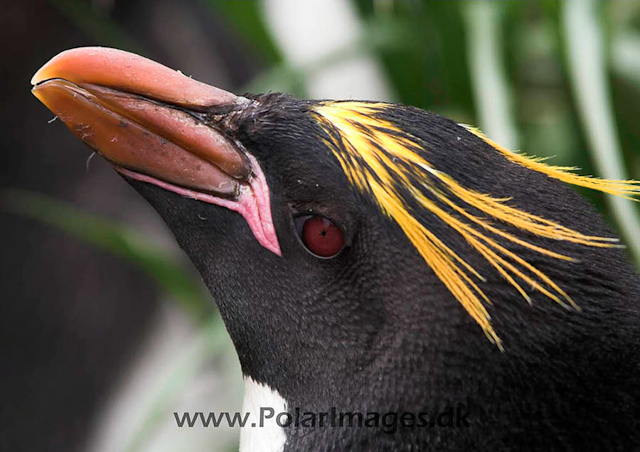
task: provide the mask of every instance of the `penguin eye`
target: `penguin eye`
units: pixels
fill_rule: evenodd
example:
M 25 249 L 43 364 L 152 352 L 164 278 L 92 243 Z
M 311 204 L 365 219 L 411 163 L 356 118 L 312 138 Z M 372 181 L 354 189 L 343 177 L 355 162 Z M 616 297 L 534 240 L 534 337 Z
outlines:
M 317 257 L 326 258 L 331 258 L 340 253 L 344 246 L 345 242 L 344 235 L 342 229 L 332 221 L 322 216 L 313 215 L 311 216 L 300 216 L 295 219 L 297 231 L 303 244 L 308 251 Z

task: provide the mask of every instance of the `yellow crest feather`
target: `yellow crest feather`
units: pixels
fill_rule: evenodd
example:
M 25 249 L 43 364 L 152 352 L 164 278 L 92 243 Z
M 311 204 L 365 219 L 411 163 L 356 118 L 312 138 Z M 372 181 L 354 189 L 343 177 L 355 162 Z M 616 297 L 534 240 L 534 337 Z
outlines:
M 340 163 L 349 181 L 361 192 L 371 195 L 383 213 L 396 222 L 416 249 L 436 275 L 479 325 L 491 341 L 501 347 L 500 339 L 491 324 L 490 316 L 483 302 L 491 303 L 479 285 L 485 279 L 465 259 L 457 254 L 412 214 L 406 198 L 408 192 L 412 203 L 426 209 L 455 231 L 493 267 L 530 303 L 530 298 L 518 281 L 524 282 L 557 303 L 578 308 L 573 300 L 552 280 L 543 272 L 484 233 L 489 233 L 552 258 L 570 261 L 572 258 L 533 244 L 493 225 L 488 217 L 537 236 L 595 247 L 615 247 L 616 238 L 588 236 L 554 222 L 508 205 L 509 199 L 500 199 L 464 187 L 451 177 L 433 167 L 424 157 L 423 147 L 419 139 L 401 130 L 393 123 L 381 117 L 380 113 L 391 106 L 385 103 L 339 102 L 327 101 L 314 106 L 314 111 L 321 127 L 327 132 L 327 144 Z M 640 181 L 612 181 L 577 175 L 570 172 L 574 168 L 554 167 L 533 158 L 504 149 L 481 134 L 477 129 L 466 128 L 477 135 L 512 162 L 567 183 L 629 198 L 640 194 Z M 483 216 L 474 215 L 461 206 L 460 202 L 477 209 Z M 444 210 L 434 199 L 450 208 Z

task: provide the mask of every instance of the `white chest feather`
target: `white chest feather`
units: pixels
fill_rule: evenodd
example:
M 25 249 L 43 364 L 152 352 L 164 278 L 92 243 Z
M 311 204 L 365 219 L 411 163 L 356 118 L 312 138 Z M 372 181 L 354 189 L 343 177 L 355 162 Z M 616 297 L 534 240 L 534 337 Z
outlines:
M 287 403 L 278 392 L 268 386 L 256 382 L 249 377 L 245 377 L 245 388 L 242 413 L 249 413 L 248 423 L 241 430 L 239 452 L 282 452 L 286 441 L 284 429 L 277 424 L 276 419 L 277 415 L 286 411 Z M 272 412 L 274 417 L 267 418 Z

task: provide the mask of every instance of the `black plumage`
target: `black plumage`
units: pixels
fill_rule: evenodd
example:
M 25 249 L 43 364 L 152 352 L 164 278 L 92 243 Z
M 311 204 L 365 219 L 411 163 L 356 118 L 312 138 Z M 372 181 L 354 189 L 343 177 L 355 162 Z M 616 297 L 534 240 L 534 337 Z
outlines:
M 199 109 L 153 101 L 155 105 L 187 111 L 197 124 L 205 124 L 242 152 L 255 158 L 268 183 L 272 217 L 281 256 L 261 244 L 243 216 L 222 206 L 187 198 L 155 184 L 125 177 L 157 210 L 197 267 L 216 300 L 236 348 L 245 375 L 278 391 L 293 411 L 319 412 L 438 413 L 454 408 L 468 413 L 461 425 L 425 428 L 343 427 L 287 427 L 284 451 L 550 450 L 632 450 L 639 445 L 640 343 L 640 278 L 601 217 L 563 181 L 625 196 L 637 195 L 638 184 L 584 178 L 501 149 L 474 130 L 416 108 L 382 103 L 306 101 L 280 94 L 266 94 Z M 296 217 L 315 214 L 332 220 L 344 233 L 345 248 L 332 259 L 319 259 L 304 248 L 296 228 Z
M 200 271 L 218 303 L 240 357 L 244 372 L 278 390 L 291 406 L 315 412 L 336 408 L 345 411 L 437 412 L 460 405 L 469 411 L 469 427 L 402 430 L 393 435 L 369 428 L 289 429 L 286 450 L 629 450 L 640 442 L 636 424 L 640 391 L 639 320 L 640 280 L 621 249 L 590 247 L 523 234 L 534 243 L 575 258 L 578 262 L 559 261 L 515 245 L 510 248 L 548 273 L 580 305 L 580 311 L 563 308 L 527 287 L 533 303 L 529 305 L 461 239 L 456 239 L 438 219 L 426 214 L 423 221 L 488 279 L 483 286 L 494 304 L 488 308 L 505 348 L 503 353 L 487 340 L 479 327 L 434 275 L 397 226 L 349 184 L 338 162 L 319 138 L 323 133 L 310 112 L 311 103 L 276 94 L 256 97 L 258 105 L 225 118 L 224 133 L 245 146 L 259 161 L 269 181 L 275 223 L 283 253 L 282 260 L 260 247 L 239 215 L 134 181 L 133 185 L 159 211 Z M 401 128 L 428 143 L 429 161 L 465 186 L 500 198 L 508 196 L 517 207 L 590 235 L 609 237 L 611 232 L 591 206 L 561 182 L 508 161 L 483 140 L 452 121 L 418 109 L 389 105 L 385 115 Z M 320 261 L 300 247 L 291 218 L 300 212 L 320 213 L 339 223 L 347 234 L 348 249 L 334 260 Z

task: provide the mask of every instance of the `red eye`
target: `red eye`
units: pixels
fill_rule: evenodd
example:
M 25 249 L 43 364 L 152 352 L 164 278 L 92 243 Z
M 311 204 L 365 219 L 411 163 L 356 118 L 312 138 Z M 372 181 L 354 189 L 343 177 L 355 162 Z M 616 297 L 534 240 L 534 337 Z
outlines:
M 300 217 L 297 221 L 302 223 L 298 228 L 303 243 L 308 250 L 317 256 L 327 258 L 335 256 L 341 251 L 344 246 L 344 236 L 342 230 L 332 221 L 320 216 L 311 216 L 307 217 Z

